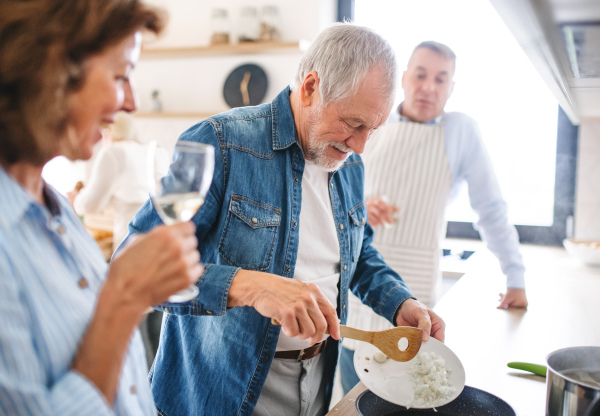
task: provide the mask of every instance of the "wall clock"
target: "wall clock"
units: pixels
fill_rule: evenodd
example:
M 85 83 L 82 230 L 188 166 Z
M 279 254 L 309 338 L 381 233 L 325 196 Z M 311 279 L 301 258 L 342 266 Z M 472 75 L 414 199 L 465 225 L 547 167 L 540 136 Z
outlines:
M 266 73 L 261 67 L 255 64 L 245 64 L 237 67 L 227 77 L 223 87 L 223 96 L 227 104 L 232 108 L 260 104 L 265 97 L 268 85 L 268 81 Z

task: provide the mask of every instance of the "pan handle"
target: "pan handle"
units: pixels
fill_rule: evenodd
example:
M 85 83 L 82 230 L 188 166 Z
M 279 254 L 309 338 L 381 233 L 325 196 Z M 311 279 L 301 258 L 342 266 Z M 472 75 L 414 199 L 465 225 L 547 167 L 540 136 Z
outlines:
M 547 371 L 547 367 L 542 365 L 530 363 L 522 362 L 510 362 L 506 365 L 510 368 L 522 370 L 530 372 L 541 376 L 546 377 Z
M 598 396 L 588 407 L 584 413 L 583 416 L 600 416 L 600 396 Z

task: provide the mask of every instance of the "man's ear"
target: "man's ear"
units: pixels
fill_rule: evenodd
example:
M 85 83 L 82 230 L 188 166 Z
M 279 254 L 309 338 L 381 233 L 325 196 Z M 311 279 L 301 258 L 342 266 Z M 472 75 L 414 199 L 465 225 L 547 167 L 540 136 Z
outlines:
M 455 83 L 454 81 L 451 81 L 451 83 L 449 87 L 448 96 L 449 99 L 452 94 L 454 89 Z
M 311 70 L 305 77 L 301 86 L 300 91 L 300 99 L 301 103 L 304 107 L 308 107 L 319 101 L 319 94 L 318 90 L 319 84 L 319 78 L 317 72 Z

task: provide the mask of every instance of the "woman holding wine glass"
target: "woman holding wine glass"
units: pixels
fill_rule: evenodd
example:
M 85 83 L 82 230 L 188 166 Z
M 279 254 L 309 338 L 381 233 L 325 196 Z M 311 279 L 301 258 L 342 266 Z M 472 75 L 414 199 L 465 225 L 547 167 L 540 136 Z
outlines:
M 168 171 L 161 171 L 162 166 L 156 163 L 155 153 L 157 149 L 156 142 L 149 143 L 148 162 L 148 172 L 150 200 L 163 223 L 170 225 L 189 221 L 203 204 L 212 180 L 214 169 L 214 147 L 208 144 L 186 141 L 178 141 L 173 151 L 173 163 Z M 168 301 L 174 303 L 186 302 L 195 298 L 199 292 L 198 287 L 194 283 L 183 290 L 169 297 Z
M 0 2 L 0 188 L 0 401 L 0 414 L 67 415 L 151 415 L 156 413 L 147 380 L 147 369 L 141 338 L 136 328 L 149 306 L 163 302 L 198 279 L 202 272 L 193 225 L 188 222 L 158 227 L 129 241 L 108 267 L 93 239 L 87 233 L 67 200 L 42 179 L 44 163 L 61 154 L 73 160 L 90 158 L 93 146 L 101 139 L 101 129 L 113 121 L 118 111 L 135 111 L 136 103 L 130 76 L 140 51 L 141 29 L 159 33 L 164 23 L 158 12 L 138 0 L 7 0 Z

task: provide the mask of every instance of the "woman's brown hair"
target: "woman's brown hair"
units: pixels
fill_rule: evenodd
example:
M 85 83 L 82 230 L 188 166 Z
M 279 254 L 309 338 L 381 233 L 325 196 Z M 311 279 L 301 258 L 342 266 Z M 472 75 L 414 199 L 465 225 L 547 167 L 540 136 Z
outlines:
M 0 5 L 0 164 L 9 165 L 21 160 L 40 165 L 50 158 L 58 140 L 64 136 L 68 123 L 67 97 L 81 86 L 85 76 L 84 65 L 88 58 L 119 42 L 137 30 L 146 29 L 157 34 L 163 29 L 164 19 L 160 12 L 138 0 L 1 0 Z

